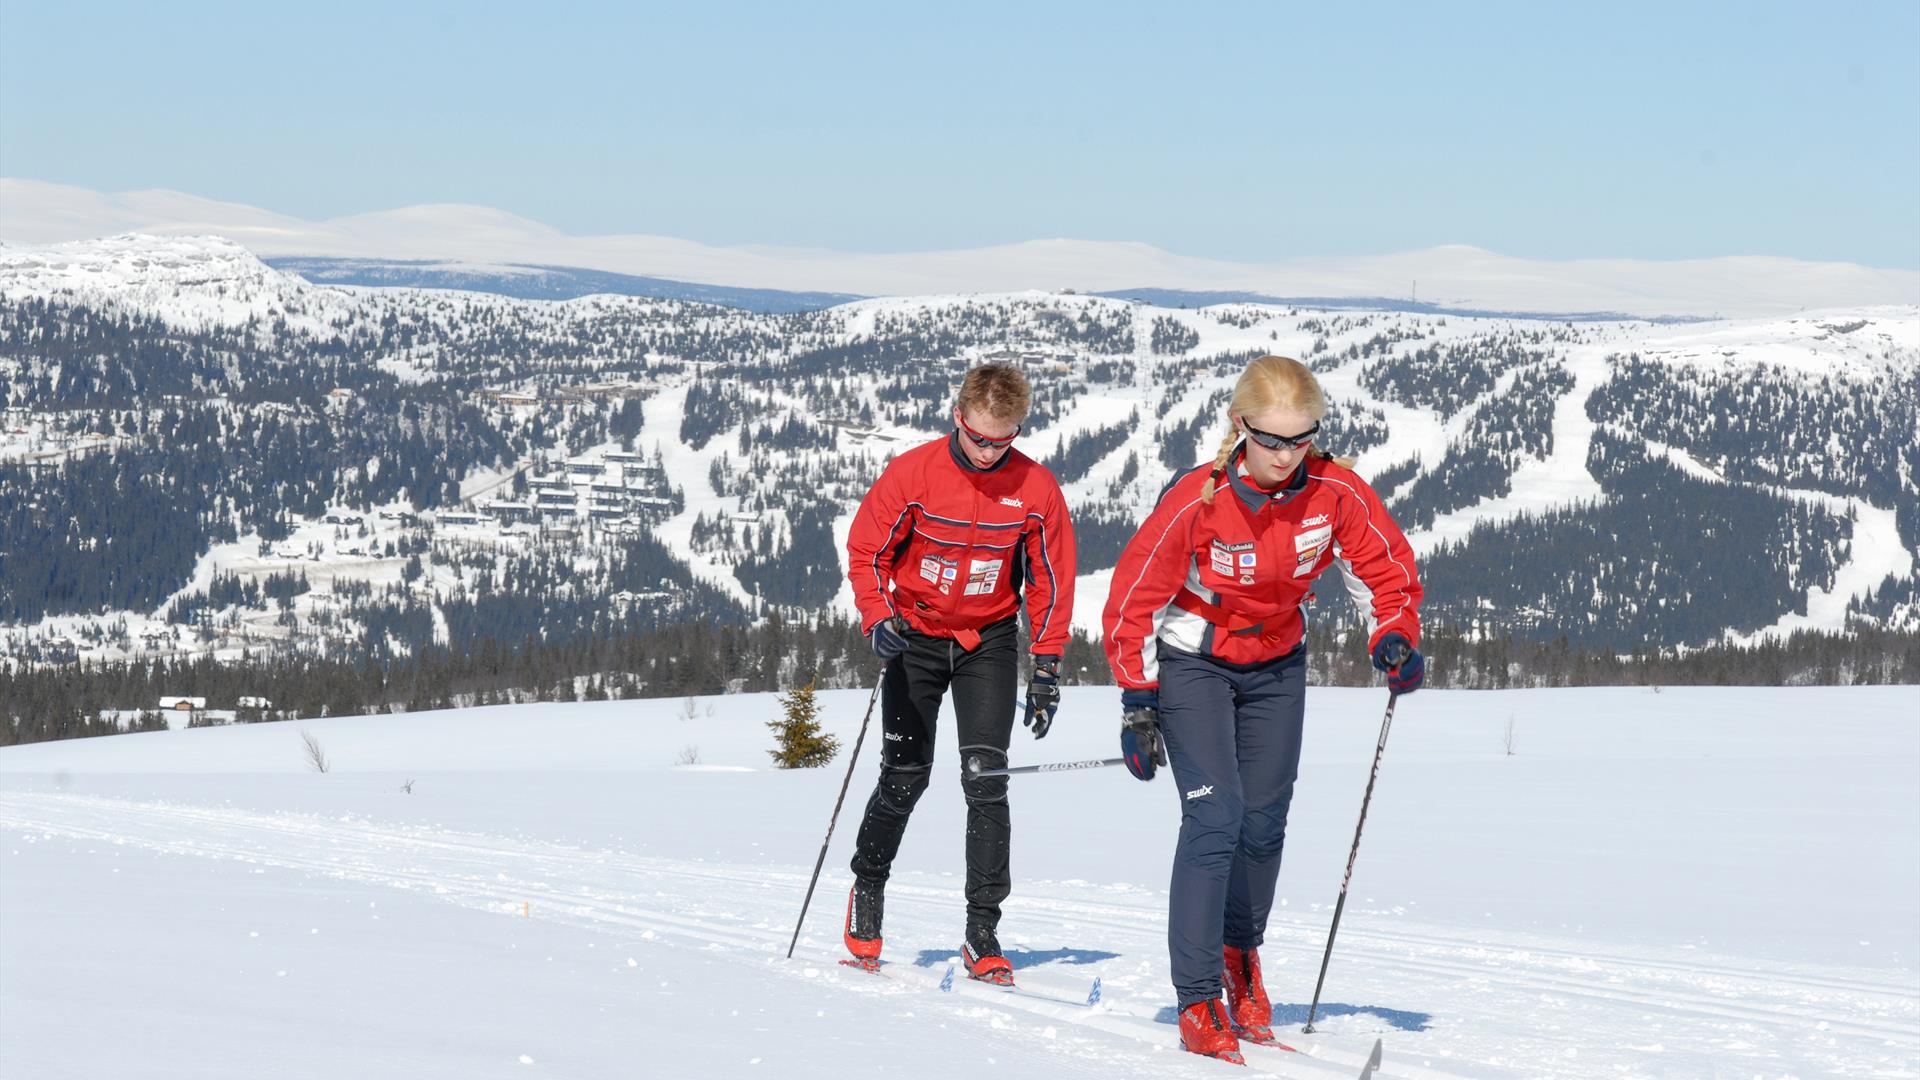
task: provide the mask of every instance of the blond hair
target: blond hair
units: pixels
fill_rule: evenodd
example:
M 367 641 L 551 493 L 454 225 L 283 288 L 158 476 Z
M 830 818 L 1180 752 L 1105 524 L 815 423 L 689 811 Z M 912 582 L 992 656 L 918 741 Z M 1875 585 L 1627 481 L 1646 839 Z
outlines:
M 1305 413 L 1318 422 L 1325 416 L 1328 406 L 1324 393 L 1310 369 L 1296 359 L 1267 355 L 1251 361 L 1236 383 L 1228 409 L 1229 425 L 1219 446 L 1211 473 L 1201 490 L 1202 500 L 1210 504 L 1241 435 L 1231 422 L 1278 408 Z M 1312 452 L 1318 457 L 1351 466 L 1351 459 L 1333 459 L 1330 454 L 1317 448 Z
M 966 373 L 956 399 L 956 408 L 963 412 L 980 410 L 998 421 L 1010 424 L 1019 424 L 1026 418 L 1031 404 L 1031 388 L 1028 380 L 1020 369 L 1010 364 L 990 363 L 973 368 Z

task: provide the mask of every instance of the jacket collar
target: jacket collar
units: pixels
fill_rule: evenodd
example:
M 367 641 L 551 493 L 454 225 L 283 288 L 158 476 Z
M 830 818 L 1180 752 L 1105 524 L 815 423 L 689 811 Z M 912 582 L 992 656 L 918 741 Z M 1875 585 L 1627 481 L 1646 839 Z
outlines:
M 1011 446 L 991 465 L 984 468 L 974 465 L 960 446 L 960 433 L 957 429 L 950 433 L 948 440 L 948 450 L 953 461 L 965 472 L 987 474 L 997 472 L 1012 459 L 1014 452 Z
M 1241 470 L 1245 443 L 1236 446 L 1229 458 L 1228 478 L 1232 489 L 1249 511 L 1256 513 L 1270 505 L 1285 505 L 1305 489 L 1308 476 L 1306 465 L 1307 459 L 1303 458 L 1293 473 L 1277 492 L 1269 493 L 1258 488 Z

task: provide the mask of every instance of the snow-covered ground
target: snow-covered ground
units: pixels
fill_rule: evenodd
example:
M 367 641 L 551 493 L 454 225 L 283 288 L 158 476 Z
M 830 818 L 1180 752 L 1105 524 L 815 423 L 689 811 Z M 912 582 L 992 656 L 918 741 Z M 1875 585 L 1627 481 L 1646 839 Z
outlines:
M 870 732 L 797 952 L 784 953 L 845 767 L 786 773 L 767 768 L 772 696 L 526 706 L 143 734 L 0 750 L 0 1076 L 19 1077 L 1055 1076 L 1222 1076 L 1229 1067 L 1177 1051 L 1164 942 L 1167 870 L 1179 810 L 1168 777 L 1143 786 L 1116 769 L 1015 778 L 1015 889 L 1001 930 L 1022 991 L 942 983 L 962 929 L 962 807 L 950 734 L 889 890 L 885 978 L 836 966 L 852 833 L 876 769 Z M 1278 906 L 1262 958 L 1293 1052 L 1249 1050 L 1251 1069 L 1298 1077 L 1352 1077 L 1378 1037 L 1389 1077 L 1920 1077 L 1920 688 L 1427 691 L 1400 704 L 1313 1037 L 1300 1035 L 1384 705 L 1384 691 L 1316 689 Z M 1016 734 L 1016 763 L 1110 756 L 1116 692 L 1074 688 L 1046 742 Z M 851 743 L 868 699 L 865 691 L 823 694 L 825 723 Z M 318 738 L 334 766 L 325 776 L 307 768 L 301 734 Z

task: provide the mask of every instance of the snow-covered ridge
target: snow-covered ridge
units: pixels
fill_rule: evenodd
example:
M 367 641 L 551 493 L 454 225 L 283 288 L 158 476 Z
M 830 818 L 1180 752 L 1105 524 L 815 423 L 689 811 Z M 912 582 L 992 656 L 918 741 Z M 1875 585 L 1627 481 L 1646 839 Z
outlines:
M 340 290 L 317 288 L 268 266 L 243 246 L 218 236 L 168 237 L 133 233 L 48 246 L 0 246 L 0 296 L 13 300 L 37 297 L 57 298 L 98 308 L 149 315 L 181 329 L 230 328 L 282 319 L 293 332 L 330 337 L 335 323 L 353 318 L 358 305 Z
M 457 295 L 469 304 L 546 313 L 541 318 L 580 319 L 675 309 L 684 302 L 598 294 L 565 301 L 521 300 L 484 293 L 313 284 L 267 265 L 247 247 L 218 235 L 179 236 L 129 233 L 106 237 L 41 245 L 0 244 L 0 298 L 52 297 L 152 316 L 185 330 L 281 320 L 294 332 L 329 338 L 351 320 L 379 318 L 379 311 L 424 295 Z M 1853 304 L 1777 316 L 1740 318 L 1662 328 L 1643 327 L 1638 335 L 1649 359 L 1693 364 L 1723 362 L 1738 350 L 1741 362 L 1760 360 L 1815 375 L 1834 369 L 1835 361 L 1859 371 L 1912 367 L 1920 360 L 1920 304 Z M 1140 306 L 1123 300 L 1030 288 L 937 295 L 889 296 L 846 303 L 834 309 L 848 338 L 871 336 L 888 316 L 927 320 L 981 306 L 1022 307 L 1113 317 Z M 1157 313 L 1220 334 L 1216 322 L 1184 309 L 1169 309 Z M 1273 309 L 1259 305 L 1224 305 L 1267 313 Z M 1254 335 L 1240 334 L 1250 348 L 1258 345 Z
M 1844 374 L 1869 378 L 1889 372 L 1920 372 L 1920 327 L 1914 306 L 1869 306 L 1829 309 L 1786 317 L 1733 320 L 1669 327 L 1651 336 L 1640 355 L 1649 360 L 1697 367 L 1732 364 L 1778 368 L 1806 377 Z
M 1669 261 L 1598 259 L 1554 262 L 1516 258 L 1464 245 L 1358 258 L 1293 258 L 1261 263 L 1238 263 L 1184 256 L 1134 242 L 1041 239 L 974 250 L 879 254 L 752 246 L 721 247 L 668 237 L 633 235 L 576 237 L 488 206 L 417 206 L 314 223 L 251 207 L 163 191 L 108 194 L 63 185 L 0 178 L 0 239 L 15 244 L 65 242 L 133 230 L 164 235 L 221 235 L 264 255 L 448 261 L 490 267 L 529 263 L 669 278 L 720 286 L 879 295 L 910 295 L 1074 289 L 1085 292 L 1148 288 L 1251 292 L 1284 297 L 1399 297 L 1417 280 L 1421 299 L 1455 307 L 1528 312 L 1618 311 L 1646 317 L 1783 315 L 1810 308 L 1920 303 L 1920 272 L 1766 257 L 1734 257 Z
M 53 298 L 90 307 L 148 316 L 185 331 L 281 322 L 289 333 L 331 339 L 348 327 L 378 322 L 387 311 L 409 307 L 427 311 L 449 311 L 448 298 L 458 298 L 462 307 L 518 312 L 522 317 L 582 322 L 609 316 L 634 316 L 683 310 L 683 301 L 599 294 L 565 301 L 523 300 L 493 294 L 431 289 L 317 285 L 267 265 L 245 247 L 218 236 L 164 236 L 131 233 L 97 239 L 36 246 L 0 246 L 0 299 Z

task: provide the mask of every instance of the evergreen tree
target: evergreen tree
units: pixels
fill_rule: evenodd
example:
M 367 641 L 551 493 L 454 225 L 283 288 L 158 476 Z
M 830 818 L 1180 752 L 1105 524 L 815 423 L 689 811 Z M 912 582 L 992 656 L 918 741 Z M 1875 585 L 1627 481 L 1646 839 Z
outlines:
M 837 738 L 822 731 L 817 719 L 819 706 L 816 700 L 814 681 L 809 681 L 806 685 L 789 691 L 779 697 L 784 716 L 767 724 L 775 733 L 778 748 L 768 752 L 778 767 L 784 769 L 825 767 L 836 755 L 840 744 Z

